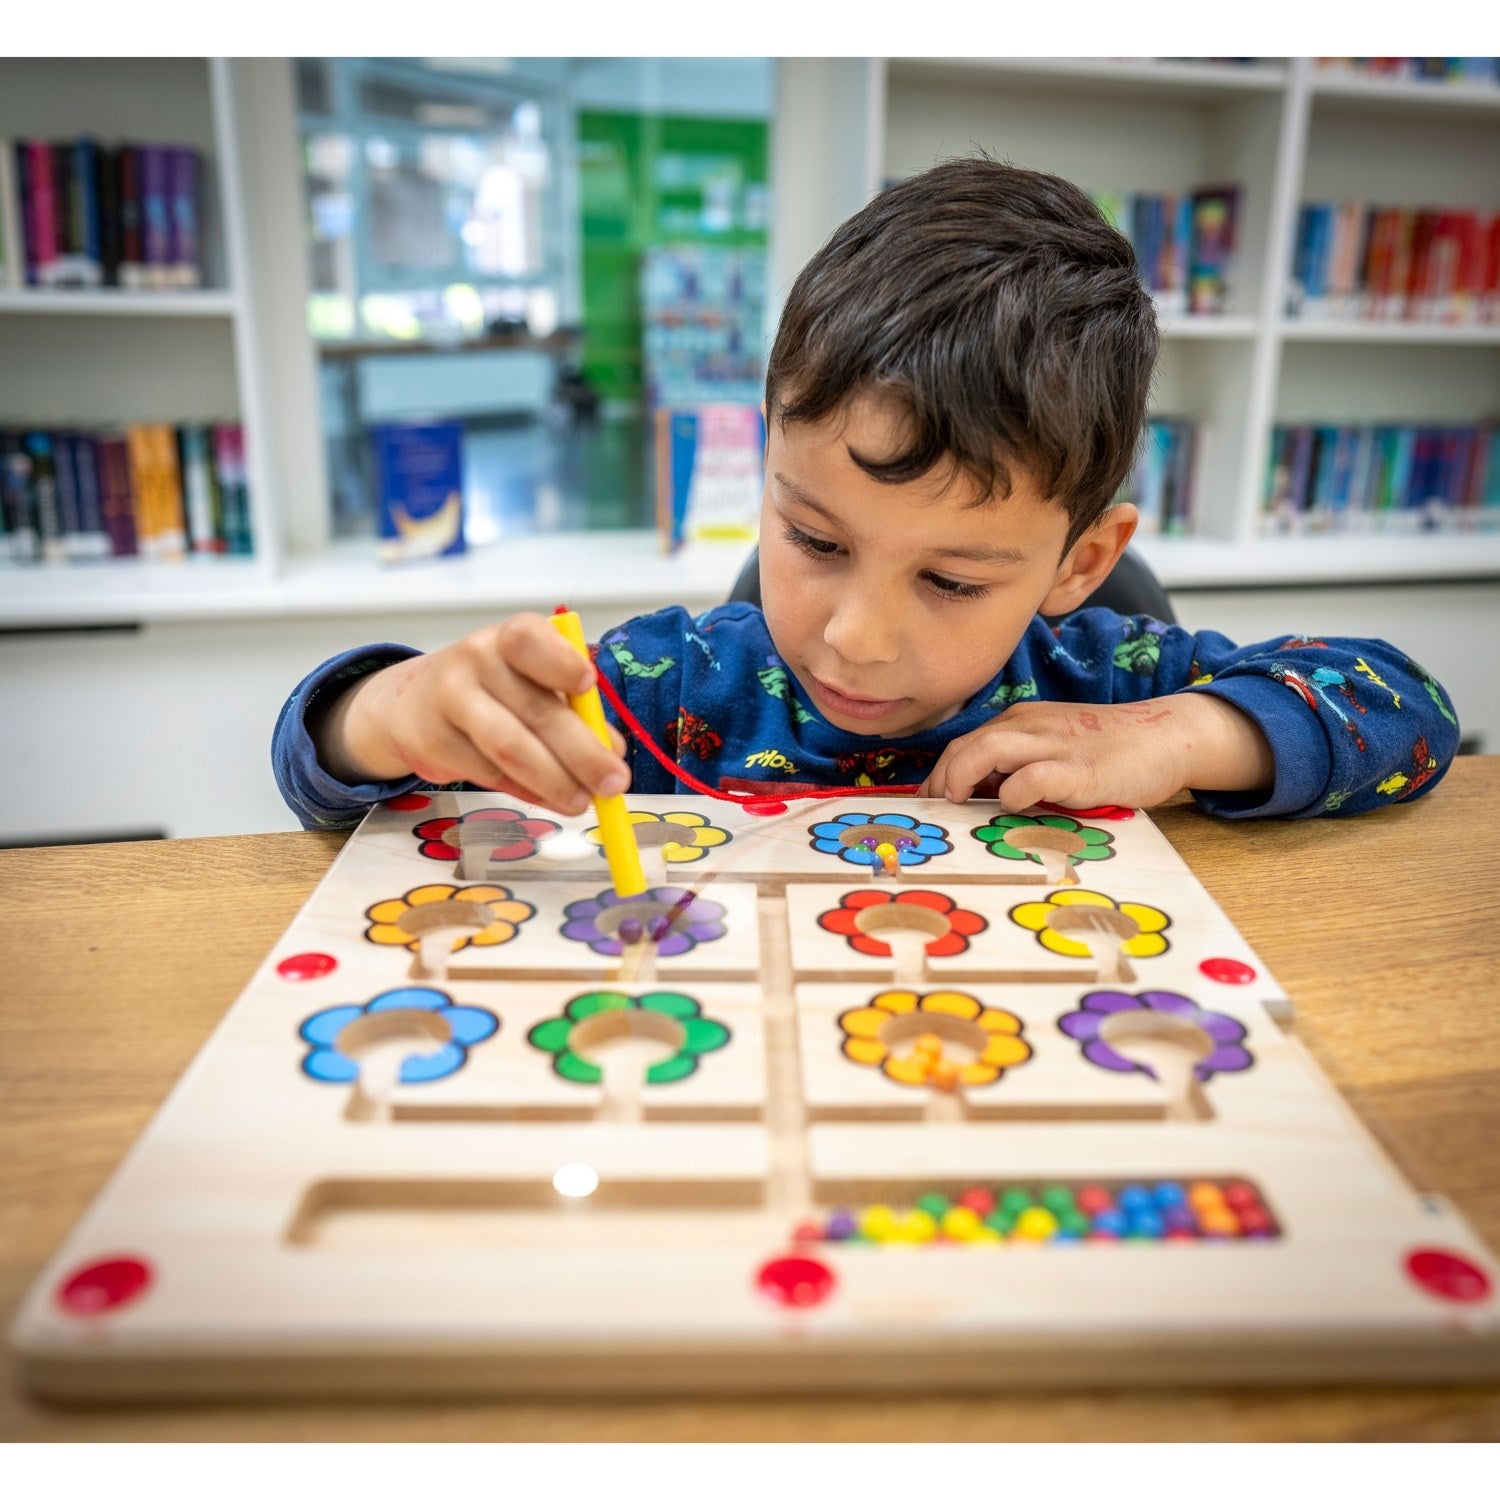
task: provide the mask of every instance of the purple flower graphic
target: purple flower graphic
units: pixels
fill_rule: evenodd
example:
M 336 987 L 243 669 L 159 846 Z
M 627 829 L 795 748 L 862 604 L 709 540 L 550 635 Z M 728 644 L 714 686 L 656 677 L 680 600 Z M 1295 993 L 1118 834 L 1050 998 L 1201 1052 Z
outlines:
M 1083 1057 L 1099 1067 L 1122 1072 L 1140 1071 L 1154 1077 L 1153 1070 L 1122 1055 L 1100 1038 L 1101 1027 L 1110 1015 L 1124 1011 L 1144 1010 L 1176 1016 L 1196 1024 L 1215 1044 L 1214 1050 L 1194 1067 L 1194 1077 L 1205 1083 L 1217 1073 L 1243 1071 L 1251 1066 L 1254 1058 L 1240 1043 L 1246 1034 L 1244 1026 L 1232 1017 L 1203 1009 L 1189 997 L 1166 990 L 1144 991 L 1135 996 L 1117 990 L 1097 990 L 1083 996 L 1077 1009 L 1061 1017 L 1058 1024 L 1063 1033 L 1082 1043 Z
M 587 944 L 591 950 L 602 955 L 620 956 L 626 946 L 616 932 L 601 929 L 597 919 L 610 908 L 661 909 L 662 914 L 642 918 L 647 931 L 665 925 L 665 935 L 655 939 L 658 956 L 669 957 L 690 951 L 700 942 L 709 942 L 724 937 L 726 907 L 681 888 L 667 886 L 652 889 L 639 896 L 622 897 L 609 888 L 596 897 L 571 903 L 563 910 L 567 921 L 560 931 L 564 937 Z

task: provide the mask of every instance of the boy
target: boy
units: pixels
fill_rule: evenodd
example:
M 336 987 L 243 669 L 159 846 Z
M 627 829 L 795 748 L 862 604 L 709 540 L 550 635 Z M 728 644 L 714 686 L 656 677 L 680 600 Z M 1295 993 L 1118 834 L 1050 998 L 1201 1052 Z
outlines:
M 1006 811 L 1038 803 L 1153 805 L 1184 789 L 1222 816 L 1348 814 L 1429 792 L 1454 756 L 1459 728 L 1446 694 L 1423 669 L 1383 642 L 1291 638 L 1251 647 L 1100 609 L 1085 609 L 1051 630 L 1037 617 L 1073 611 L 1109 573 L 1138 524 L 1133 505 L 1113 505 L 1142 429 L 1157 350 L 1156 318 L 1129 245 L 1070 183 L 980 158 L 945 163 L 885 191 L 836 231 L 793 284 L 767 368 L 767 472 L 759 542 L 763 606 L 723 605 L 694 619 L 674 606 L 605 634 L 596 661 L 647 730 L 700 779 L 722 788 L 793 791 L 816 785 L 918 784 L 924 796 L 997 795 Z M 540 615 L 516 615 L 425 657 L 399 645 L 362 648 L 330 660 L 299 685 L 278 719 L 272 753 L 283 794 L 306 826 L 352 825 L 370 804 L 420 785 L 472 784 L 577 815 L 592 794 L 673 792 L 679 784 L 642 749 L 617 735 L 613 754 L 596 741 L 563 699 L 590 684 L 593 672 Z

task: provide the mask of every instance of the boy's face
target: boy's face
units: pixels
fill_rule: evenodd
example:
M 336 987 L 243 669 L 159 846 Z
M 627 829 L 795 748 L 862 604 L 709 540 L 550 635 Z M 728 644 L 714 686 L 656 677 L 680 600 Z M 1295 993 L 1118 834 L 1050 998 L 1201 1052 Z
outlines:
M 978 491 L 972 479 L 943 465 L 916 480 L 897 484 L 877 482 L 853 462 L 849 450 L 878 461 L 901 448 L 891 411 L 874 399 L 861 398 L 819 423 L 767 424 L 768 447 L 759 560 L 764 611 L 776 651 L 829 722 L 852 733 L 892 739 L 937 725 L 953 715 L 1004 664 L 1044 602 L 1058 596 L 1047 612 L 1060 612 L 1081 600 L 1065 597 L 1072 556 L 1089 545 L 1087 537 L 1061 558 L 1069 518 L 1063 506 L 1043 499 L 1027 476 L 1016 471 L 1010 497 L 974 507 Z

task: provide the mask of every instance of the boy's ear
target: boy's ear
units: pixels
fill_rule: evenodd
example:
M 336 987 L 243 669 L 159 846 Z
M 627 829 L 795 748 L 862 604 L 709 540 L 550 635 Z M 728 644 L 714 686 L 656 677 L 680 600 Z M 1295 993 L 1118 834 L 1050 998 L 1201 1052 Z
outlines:
M 1074 545 L 1062 560 L 1054 583 L 1038 610 L 1041 615 L 1059 616 L 1076 609 L 1101 585 L 1125 550 L 1139 523 L 1139 512 L 1134 504 L 1122 502 L 1110 507 Z

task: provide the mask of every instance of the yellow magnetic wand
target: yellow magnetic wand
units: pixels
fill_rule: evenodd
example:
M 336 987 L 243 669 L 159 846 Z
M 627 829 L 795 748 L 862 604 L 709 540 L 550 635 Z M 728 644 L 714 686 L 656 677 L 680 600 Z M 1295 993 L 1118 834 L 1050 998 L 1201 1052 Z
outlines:
M 638 844 L 623 795 L 592 797 L 614 889 L 620 897 L 630 897 L 645 893 L 648 884 L 641 862 Z M 585 693 L 569 695 L 569 703 L 607 749 L 612 749 L 598 687 L 592 683 Z M 587 662 L 589 655 L 578 614 L 559 605 L 550 618 L 553 625 Z

